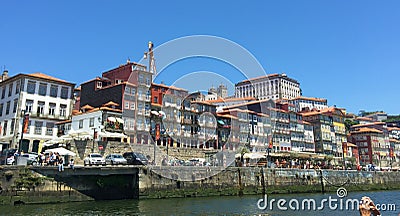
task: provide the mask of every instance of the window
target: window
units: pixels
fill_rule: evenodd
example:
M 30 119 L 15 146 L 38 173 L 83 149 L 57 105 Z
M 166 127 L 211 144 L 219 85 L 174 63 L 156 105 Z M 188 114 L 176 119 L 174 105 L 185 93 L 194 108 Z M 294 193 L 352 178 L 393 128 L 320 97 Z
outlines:
M 6 105 L 6 113 L 4 114 L 8 115 L 10 111 L 10 101 L 8 101 Z
M 143 74 L 139 74 L 139 76 L 138 80 L 139 84 L 144 84 L 144 78 Z
M 97 83 L 97 88 L 102 88 L 102 82 L 100 81 L 98 82 Z
M 150 86 L 151 84 L 150 78 L 148 77 L 146 77 L 146 85 Z
M 131 94 L 134 95 L 136 94 L 136 89 L 134 88 L 131 89 Z
M 129 109 L 129 102 L 125 101 L 125 106 L 124 107 L 125 109 Z
M 13 86 L 13 83 L 10 83 L 9 85 L 8 96 L 9 98 L 12 94 Z
M 5 85 L 2 89 L 2 94 L 1 98 L 4 99 L 5 97 L 6 89 Z
M 11 121 L 10 130 L 10 134 L 13 134 L 14 132 L 15 119 L 12 119 Z
M 33 100 L 26 100 L 25 105 L 25 109 L 27 113 L 31 113 L 32 111 L 33 104 Z
M 3 114 L 3 104 L 0 104 L 0 116 L 4 115 Z
M 46 125 L 46 135 L 52 136 L 53 134 L 54 123 L 51 122 L 47 122 Z
M 61 104 L 60 107 L 60 116 L 65 117 L 66 116 L 67 106 L 68 105 Z
M 44 114 L 44 110 L 45 102 L 41 101 L 39 101 L 38 103 L 37 112 L 38 116 L 39 114 L 42 115 Z
M 32 94 L 36 93 L 35 92 L 36 82 L 32 81 L 28 81 L 27 88 L 27 93 Z
M 154 102 L 153 100 L 154 103 L 158 103 L 158 97 L 156 95 L 154 98 Z
M 15 92 L 17 95 L 20 91 L 20 88 L 21 84 L 19 80 L 18 82 L 17 80 L 15 88 Z
M 79 120 L 79 129 L 82 129 L 83 127 L 83 120 Z
M 56 85 L 51 85 L 50 90 L 50 96 L 53 97 L 57 97 L 58 95 L 58 86 Z
M 90 127 L 94 127 L 94 117 L 92 117 L 91 119 L 90 117 L 89 126 Z
M 143 92 L 140 88 L 138 91 L 138 95 L 139 99 L 141 99 Z
M 32 121 L 28 121 L 28 128 L 27 126 L 26 134 L 29 134 L 30 132 L 30 126 L 32 125 Z
M 55 114 L 56 104 L 54 103 L 50 103 L 49 106 L 49 115 L 50 115 L 54 116 Z
M 42 133 L 43 121 L 35 121 L 35 128 L 34 133 L 38 135 L 41 135 Z
M 18 99 L 14 99 L 13 104 L 13 113 L 16 113 L 18 103 Z
M 61 90 L 61 98 L 64 99 L 68 99 L 68 88 L 66 87 L 62 87 Z
M 3 132 L 3 136 L 5 136 L 7 131 L 8 123 L 8 122 L 6 119 L 4 122 Z
M 46 96 L 47 88 L 47 84 L 45 83 L 40 83 L 39 86 L 39 90 L 38 94 L 42 96 Z
M 130 94 L 131 92 L 131 88 L 127 86 L 125 88 L 125 93 Z
M 130 106 L 131 110 L 135 110 L 135 103 L 133 102 L 131 102 Z

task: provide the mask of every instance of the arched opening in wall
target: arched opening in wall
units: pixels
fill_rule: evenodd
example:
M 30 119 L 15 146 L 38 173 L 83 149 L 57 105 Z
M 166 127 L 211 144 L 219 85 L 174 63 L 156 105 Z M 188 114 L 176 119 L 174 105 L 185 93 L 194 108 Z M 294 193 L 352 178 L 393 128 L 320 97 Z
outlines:
M 34 140 L 33 143 L 32 148 L 32 152 L 34 152 L 38 153 L 40 140 Z

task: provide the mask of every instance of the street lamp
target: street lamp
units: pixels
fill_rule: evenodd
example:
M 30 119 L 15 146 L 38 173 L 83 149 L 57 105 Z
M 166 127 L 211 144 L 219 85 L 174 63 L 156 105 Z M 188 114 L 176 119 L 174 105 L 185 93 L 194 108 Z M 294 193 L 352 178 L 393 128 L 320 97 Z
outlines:
M 21 150 L 22 146 L 23 136 L 26 131 L 28 125 L 29 119 L 29 115 L 26 110 L 21 110 L 21 111 L 23 114 L 23 120 L 22 124 L 21 137 L 19 143 L 18 151 L 21 152 L 22 148 Z
M 96 136 L 96 129 L 97 128 L 93 127 L 93 136 L 92 149 L 92 153 L 94 153 L 94 147 Z
M 343 165 L 343 170 L 347 169 L 346 168 L 345 155 L 346 153 L 347 155 L 347 143 L 343 142 L 342 145 L 342 151 Z

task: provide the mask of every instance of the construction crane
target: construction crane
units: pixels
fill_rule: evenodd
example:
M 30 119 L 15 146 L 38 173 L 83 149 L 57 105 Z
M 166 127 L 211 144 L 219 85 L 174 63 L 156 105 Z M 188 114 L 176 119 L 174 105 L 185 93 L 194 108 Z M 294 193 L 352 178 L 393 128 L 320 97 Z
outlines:
M 148 67 L 148 71 L 154 75 L 156 75 L 157 74 L 155 61 L 154 56 L 153 49 L 154 45 L 150 40 L 148 43 L 148 51 L 144 53 L 144 59 L 148 59 L 149 60 Z

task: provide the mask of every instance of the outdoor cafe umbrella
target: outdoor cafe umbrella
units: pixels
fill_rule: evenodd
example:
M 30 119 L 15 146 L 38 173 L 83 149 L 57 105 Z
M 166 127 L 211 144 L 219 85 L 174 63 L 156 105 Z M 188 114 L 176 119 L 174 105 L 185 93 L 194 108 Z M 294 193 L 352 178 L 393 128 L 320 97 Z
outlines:
M 58 148 L 48 149 L 44 152 L 46 153 L 50 153 L 51 152 L 55 153 L 56 152 L 63 156 L 73 156 L 77 155 L 73 152 L 67 149 L 60 147 Z

